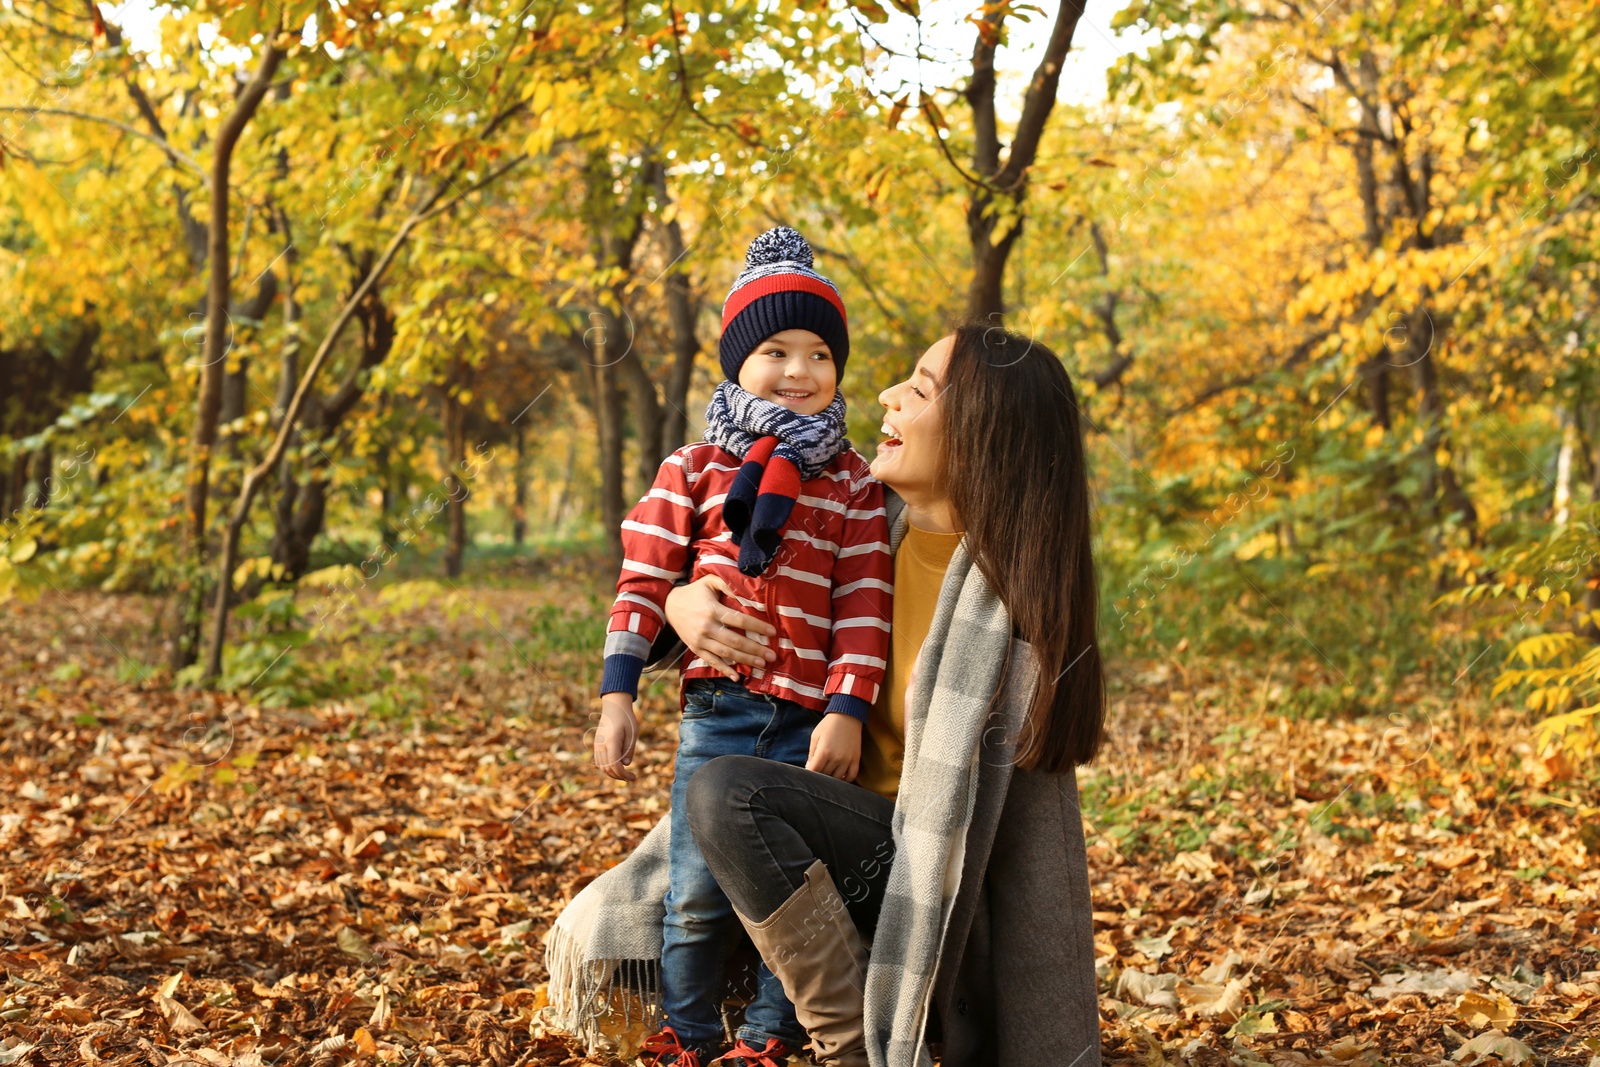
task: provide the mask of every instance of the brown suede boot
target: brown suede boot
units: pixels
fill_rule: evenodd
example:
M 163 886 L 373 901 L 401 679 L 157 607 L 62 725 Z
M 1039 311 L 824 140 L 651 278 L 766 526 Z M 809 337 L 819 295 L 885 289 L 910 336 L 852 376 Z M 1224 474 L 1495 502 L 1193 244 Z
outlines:
M 759 923 L 738 915 L 756 947 L 794 1005 L 798 1022 L 807 1030 L 822 1067 L 869 1067 L 864 1041 L 863 994 L 868 952 L 824 863 L 819 859 L 806 871 L 804 883 L 767 919 Z

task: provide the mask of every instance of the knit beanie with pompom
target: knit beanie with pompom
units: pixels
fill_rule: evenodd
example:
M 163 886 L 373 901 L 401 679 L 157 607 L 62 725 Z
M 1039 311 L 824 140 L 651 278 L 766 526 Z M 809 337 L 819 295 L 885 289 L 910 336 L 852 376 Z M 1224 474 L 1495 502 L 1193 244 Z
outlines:
M 849 344 L 845 307 L 836 286 L 813 268 L 813 252 L 803 237 L 791 227 L 779 226 L 759 235 L 748 247 L 745 267 L 737 276 L 724 303 L 719 358 L 727 379 L 737 382 L 741 366 L 754 348 L 773 335 L 788 329 L 807 329 L 826 341 L 840 378 L 844 373 Z

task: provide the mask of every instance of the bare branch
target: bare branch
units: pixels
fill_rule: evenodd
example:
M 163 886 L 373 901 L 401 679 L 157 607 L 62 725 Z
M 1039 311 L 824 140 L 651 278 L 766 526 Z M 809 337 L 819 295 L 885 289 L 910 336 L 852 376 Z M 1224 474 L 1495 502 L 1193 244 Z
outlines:
M 1045 127 L 1055 103 L 1061 70 L 1079 22 L 1084 12 L 1083 0 L 1062 0 L 1045 53 L 1036 69 L 1025 96 L 1022 111 L 1004 168 L 997 177 L 997 184 L 1009 189 L 1019 186 L 1035 160 Z
M 1265 367 L 1253 373 L 1210 386 L 1184 404 L 1162 413 L 1162 420 L 1167 421 L 1198 408 L 1216 397 L 1237 388 L 1249 385 L 1271 373 L 1289 369 L 1305 361 L 1325 339 L 1333 334 L 1331 330 L 1323 330 L 1303 340 L 1278 365 Z
M 10 106 L 0 106 L 0 113 L 15 113 L 31 115 L 52 115 L 97 123 L 114 128 L 128 135 L 157 145 L 172 161 L 183 164 L 196 174 L 209 186 L 210 178 L 207 169 L 190 156 L 163 139 L 125 123 L 107 117 L 69 110 L 46 108 L 30 108 Z

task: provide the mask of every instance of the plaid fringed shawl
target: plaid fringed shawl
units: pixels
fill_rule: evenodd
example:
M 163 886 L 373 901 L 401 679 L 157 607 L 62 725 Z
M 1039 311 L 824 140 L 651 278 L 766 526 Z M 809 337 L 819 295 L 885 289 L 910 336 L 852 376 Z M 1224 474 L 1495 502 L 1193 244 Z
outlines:
M 949 563 L 927 637 L 919 653 L 916 680 L 907 695 L 905 751 L 896 806 L 891 825 L 896 849 L 869 959 L 864 992 L 866 1041 L 870 1067 L 933 1067 L 924 1039 L 943 936 L 961 881 L 966 838 L 977 799 L 980 751 L 991 703 L 1007 666 L 1012 627 L 1006 610 L 972 562 L 963 539 Z
M 624 1028 L 633 1022 L 636 1008 L 646 1026 L 657 1027 L 661 1020 L 659 969 L 665 912 L 664 899 L 669 887 L 668 847 L 670 838 L 670 813 L 661 819 L 622 863 L 608 870 L 583 889 L 561 912 L 545 938 L 550 1018 L 555 1026 L 580 1038 L 591 1053 L 602 1040 L 600 1022 L 611 1010 L 620 1009 Z
M 914 686 L 907 707 L 906 748 L 892 828 L 896 852 L 871 951 L 864 995 L 867 1044 L 871 1067 L 932 1067 L 924 1038 L 945 927 L 961 881 L 965 839 L 977 799 L 979 756 L 991 698 L 1002 679 L 1011 640 L 1010 618 L 961 545 L 951 560 L 919 663 L 930 684 Z M 659 985 L 654 978 L 662 943 L 669 815 L 657 824 L 628 858 L 585 887 L 558 917 L 546 939 L 551 1022 L 595 1047 L 600 1038 L 599 1020 L 619 995 L 628 1021 L 637 1003 L 648 1026 L 660 1020 Z M 896 549 L 907 525 L 900 500 L 890 496 L 891 546 Z M 619 984 L 637 989 L 636 998 L 618 988 Z

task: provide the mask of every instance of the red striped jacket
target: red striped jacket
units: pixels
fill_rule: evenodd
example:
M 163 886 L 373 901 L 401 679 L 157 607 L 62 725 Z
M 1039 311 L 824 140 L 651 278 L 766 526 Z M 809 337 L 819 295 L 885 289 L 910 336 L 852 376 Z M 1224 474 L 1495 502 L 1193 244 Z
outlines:
M 788 699 L 817 711 L 842 711 L 864 720 L 883 680 L 889 647 L 893 572 L 882 486 L 871 477 L 865 459 L 852 449 L 839 454 L 818 477 L 803 483 L 775 558 L 762 575 L 753 579 L 737 570 L 738 550 L 722 520 L 722 503 L 740 467 L 740 459 L 704 440 L 685 446 L 663 460 L 653 485 L 621 524 L 624 559 L 607 631 L 605 675 L 601 691 L 636 694 L 639 674 L 663 625 L 665 597 L 692 561 L 691 580 L 713 573 L 723 578 L 734 593 L 730 604 L 775 626 L 776 638 L 756 638 L 774 647 L 778 657 L 764 668 L 740 667 L 749 690 Z M 682 668 L 682 679 L 722 677 L 714 668 L 695 657 Z

